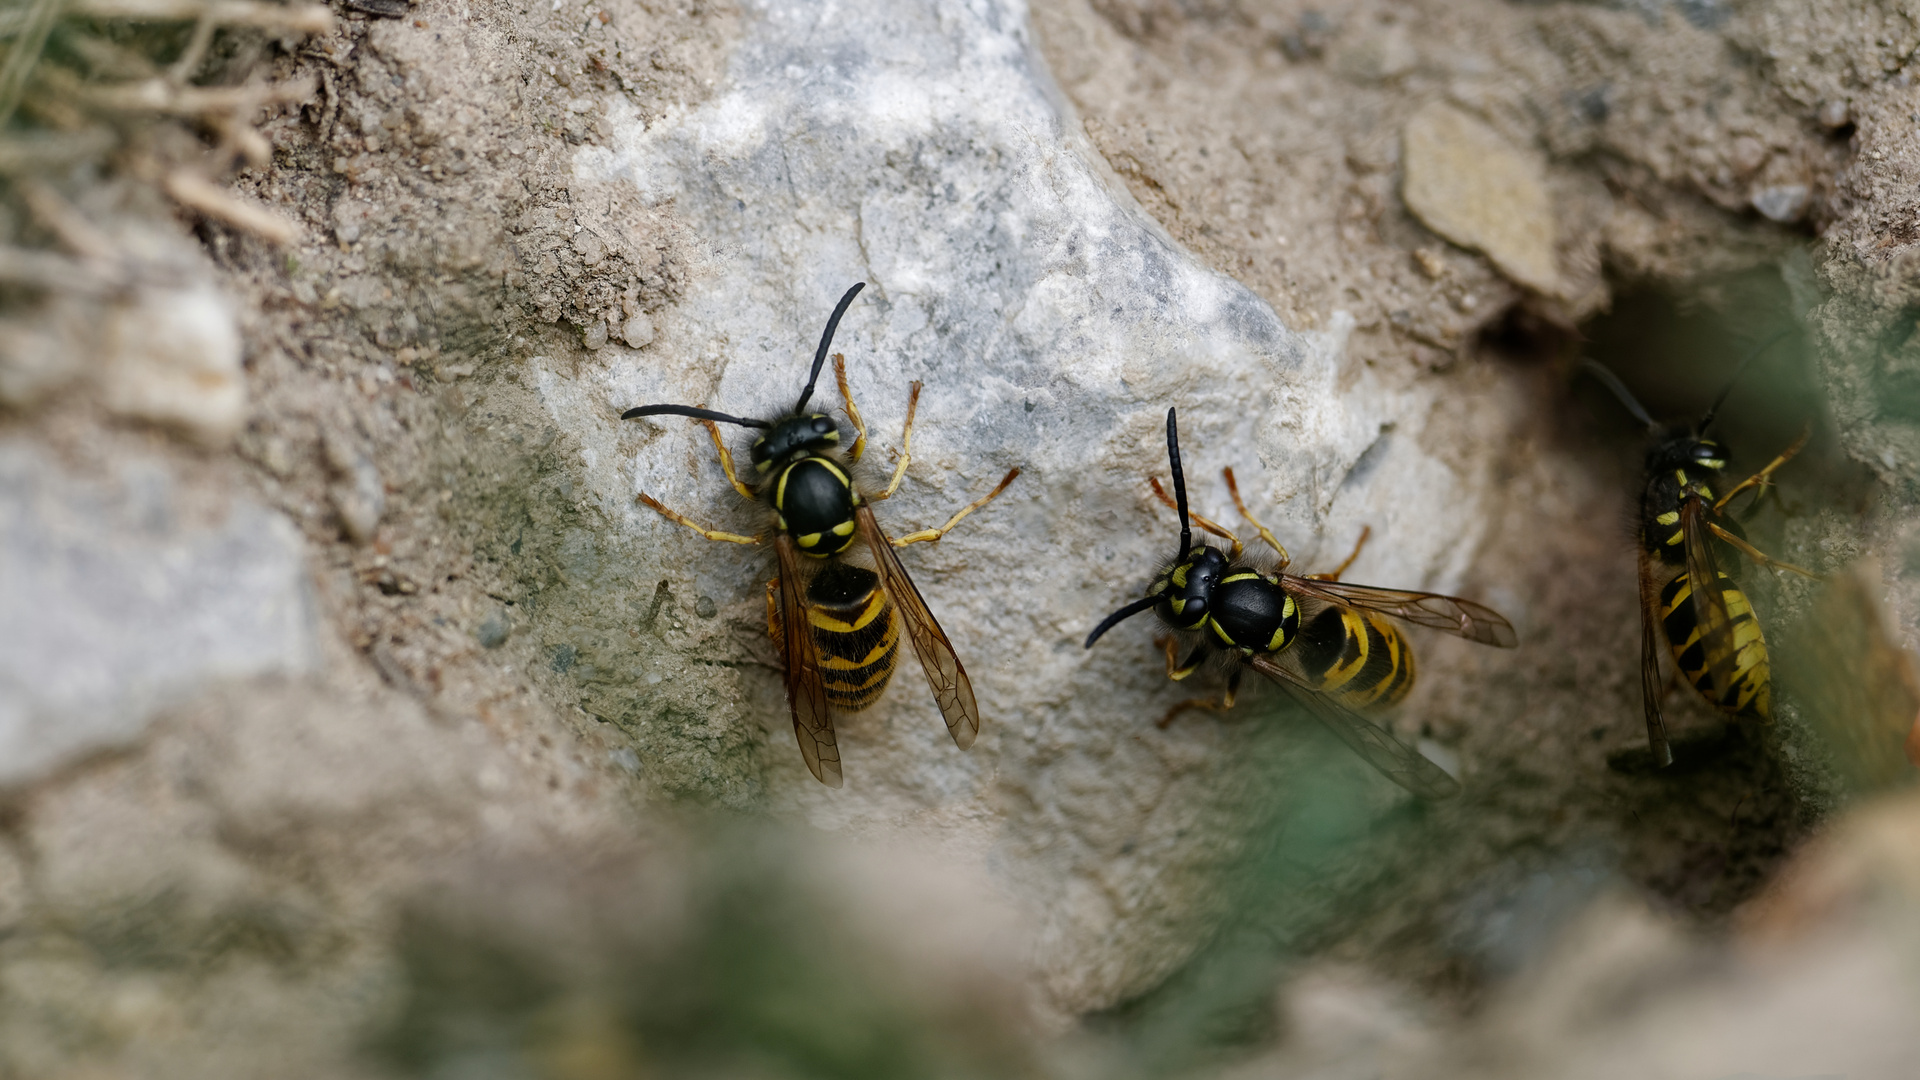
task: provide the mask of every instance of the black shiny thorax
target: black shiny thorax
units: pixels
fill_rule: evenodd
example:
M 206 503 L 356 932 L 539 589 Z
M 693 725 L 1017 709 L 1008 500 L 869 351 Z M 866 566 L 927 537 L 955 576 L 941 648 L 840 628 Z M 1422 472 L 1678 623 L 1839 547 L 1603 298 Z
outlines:
M 779 516 L 779 527 L 791 535 L 802 554 L 822 558 L 838 554 L 851 544 L 856 530 L 854 511 L 860 500 L 845 466 L 827 456 L 801 455 L 781 467 L 765 490 L 765 497 Z
M 1282 586 L 1277 576 L 1264 575 L 1250 569 L 1235 568 L 1217 584 L 1213 594 L 1209 628 L 1219 644 L 1240 650 L 1244 654 L 1276 652 L 1290 644 L 1299 630 L 1299 606 Z

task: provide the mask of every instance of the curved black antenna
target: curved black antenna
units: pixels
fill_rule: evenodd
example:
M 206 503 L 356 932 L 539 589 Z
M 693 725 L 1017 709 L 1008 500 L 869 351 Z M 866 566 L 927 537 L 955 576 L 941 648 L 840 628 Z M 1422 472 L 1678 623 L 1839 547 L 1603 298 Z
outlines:
M 1730 378 L 1699 423 L 1696 429 L 1696 435 L 1703 435 L 1719 409 L 1729 395 L 1740 377 L 1751 363 L 1775 344 L 1794 333 L 1796 328 L 1791 327 L 1776 333 L 1748 354 Z
M 1176 554 L 1175 559 L 1184 558 L 1191 547 L 1191 531 L 1189 519 L 1189 509 L 1177 439 L 1176 410 L 1170 406 L 1167 417 L 1167 441 L 1171 472 L 1181 529 L 1180 546 Z
M 1658 433 L 1662 428 L 1648 413 L 1618 377 L 1609 369 L 1593 359 L 1582 359 L 1580 369 L 1591 375 L 1609 389 L 1638 421 L 1650 431 Z
M 754 428 L 767 428 L 771 425 L 766 421 L 736 417 L 731 415 L 701 408 L 671 404 L 655 404 L 630 409 L 621 414 L 621 419 L 626 420 L 656 415 L 678 415 Z
M 865 282 L 857 282 L 842 296 L 831 315 L 817 349 L 809 379 L 794 409 L 795 414 L 802 412 L 813 392 L 838 325 L 842 317 L 856 296 L 864 288 Z
M 1126 605 L 1109 615 L 1090 633 L 1085 642 L 1084 647 L 1089 649 L 1109 629 L 1128 618 L 1150 608 L 1159 601 L 1160 596 L 1156 594 L 1143 597 Z

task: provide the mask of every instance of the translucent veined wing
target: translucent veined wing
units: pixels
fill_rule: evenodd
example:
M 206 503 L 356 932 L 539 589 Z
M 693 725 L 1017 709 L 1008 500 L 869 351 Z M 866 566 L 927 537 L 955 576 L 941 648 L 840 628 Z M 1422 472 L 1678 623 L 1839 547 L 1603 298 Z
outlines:
M 1325 601 L 1384 614 L 1413 624 L 1446 632 L 1483 644 L 1506 648 L 1517 646 L 1517 636 L 1509 621 L 1487 607 L 1464 599 L 1439 594 L 1391 589 L 1282 574 L 1284 585 L 1288 590 Z
M 785 686 L 799 748 L 812 774 L 826 786 L 837 788 L 843 784 L 840 760 L 816 643 L 813 639 L 804 599 L 805 573 L 791 537 L 783 531 L 775 536 L 775 546 L 779 557 L 781 645 L 785 666 Z
M 1256 654 L 1246 659 L 1248 664 L 1277 682 L 1327 726 L 1341 740 L 1372 767 L 1404 789 L 1424 799 L 1441 800 L 1456 796 L 1460 790 L 1458 782 L 1437 765 L 1378 725 L 1340 704 L 1332 696 L 1311 689 L 1298 674 L 1269 655 Z
M 1699 640 L 1711 686 L 1710 700 L 1717 702 L 1725 700 L 1731 690 L 1736 673 L 1736 645 L 1731 618 L 1721 586 L 1720 574 L 1708 524 L 1709 506 L 1698 496 L 1690 496 L 1682 503 L 1681 520 L 1685 566 L 1690 588 L 1690 600 L 1699 630 Z
M 897 557 L 888 537 L 878 524 L 869 505 L 863 503 L 854 509 L 861 537 L 871 551 L 883 586 L 897 609 L 952 738 L 961 750 L 971 747 L 981 727 L 977 703 L 968 678 L 949 641 Z
M 1662 712 L 1663 683 L 1660 677 L 1658 638 L 1656 628 L 1657 586 L 1653 578 L 1652 557 L 1642 549 L 1639 559 L 1639 572 L 1643 636 L 1641 664 L 1643 702 L 1649 749 L 1657 768 L 1672 764 L 1673 756 Z

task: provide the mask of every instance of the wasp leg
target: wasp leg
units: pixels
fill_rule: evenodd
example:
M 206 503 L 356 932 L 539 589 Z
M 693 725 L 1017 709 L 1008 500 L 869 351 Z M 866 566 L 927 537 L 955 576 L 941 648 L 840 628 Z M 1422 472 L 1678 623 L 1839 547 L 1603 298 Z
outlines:
M 755 494 L 751 489 L 739 480 L 735 470 L 732 457 L 724 442 L 716 423 L 707 419 L 704 423 L 716 448 L 719 460 L 728 479 L 737 492 L 749 500 L 755 500 Z M 675 517 L 683 523 L 688 524 L 684 519 Z
M 1166 661 L 1166 674 L 1170 680 L 1181 681 L 1193 673 L 1205 658 L 1206 653 L 1204 647 L 1196 647 L 1189 655 L 1184 664 L 1176 661 L 1177 642 L 1170 636 L 1164 636 L 1156 639 L 1156 645 L 1164 649 Z
M 1768 488 L 1771 483 L 1770 478 L 1772 473 L 1785 464 L 1804 448 L 1810 437 L 1811 429 L 1810 424 L 1805 426 L 1796 440 L 1764 468 L 1746 479 L 1724 495 L 1714 504 L 1714 509 L 1717 514 L 1736 496 L 1749 488 L 1755 487 Z
M 1157 728 L 1164 729 L 1181 713 L 1190 710 L 1200 710 L 1222 712 L 1231 709 L 1234 705 L 1242 670 L 1238 668 L 1229 675 L 1227 685 L 1220 700 L 1216 702 L 1209 698 L 1196 698 L 1181 702 L 1172 707 L 1156 724 Z
M 1708 528 L 1719 538 L 1729 543 L 1759 565 L 1772 569 L 1790 571 L 1809 578 L 1818 579 L 1822 576 L 1793 564 L 1773 559 L 1763 553 L 1746 541 L 1734 535 L 1717 524 L 1709 523 Z
M 1254 525 L 1263 541 L 1267 543 L 1277 552 L 1280 561 L 1275 570 L 1284 571 L 1291 561 L 1290 556 L 1271 531 L 1250 514 L 1238 490 L 1236 480 L 1230 466 L 1223 470 L 1223 475 L 1237 510 L 1248 522 Z
M 870 497 L 870 501 L 882 501 L 892 496 L 902 482 L 911 457 L 911 434 L 922 384 L 916 379 L 910 385 L 909 402 L 903 432 L 902 450 L 899 459 L 887 488 L 879 495 Z
M 1188 515 L 1192 524 L 1211 534 L 1229 541 L 1232 546 L 1229 562 L 1237 562 L 1244 552 L 1244 546 L 1236 535 L 1224 527 L 1190 510 Z M 1170 508 L 1178 510 L 1178 505 L 1165 491 L 1156 478 L 1149 477 L 1149 484 L 1157 498 Z
M 985 505 L 999 495 L 1022 471 L 1017 467 L 1010 470 L 992 491 L 985 496 L 967 505 L 957 512 L 942 526 L 936 529 L 923 530 L 891 540 L 891 544 L 896 548 L 922 542 L 937 541 L 969 514 Z
M 1362 531 L 1348 557 L 1334 570 L 1330 572 L 1308 575 L 1306 577 L 1313 580 L 1337 581 L 1358 557 L 1363 547 L 1370 537 L 1370 526 L 1363 525 Z
M 863 455 L 867 440 L 867 433 L 862 417 L 851 396 L 848 380 L 846 375 L 844 354 L 835 353 L 832 357 L 836 379 L 849 419 L 856 431 L 856 439 L 849 453 L 850 462 L 857 464 Z
M 783 625 L 776 601 L 776 591 L 781 579 L 777 577 L 768 582 L 766 588 L 766 615 L 768 631 L 777 651 L 782 651 L 783 635 Z
M 640 493 L 638 499 L 670 520 L 693 530 L 709 540 L 754 545 L 760 542 L 759 535 L 745 536 L 704 528 L 686 517 L 666 507 L 648 495 Z

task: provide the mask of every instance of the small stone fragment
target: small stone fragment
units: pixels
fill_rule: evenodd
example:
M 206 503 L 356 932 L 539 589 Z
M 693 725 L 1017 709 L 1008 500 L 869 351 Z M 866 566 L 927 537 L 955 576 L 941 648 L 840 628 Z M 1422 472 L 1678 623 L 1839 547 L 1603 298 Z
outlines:
M 1824 128 L 1830 131 L 1838 129 L 1850 122 L 1850 106 L 1845 100 L 1830 99 L 1820 103 L 1816 111 L 1816 121 Z
M 494 650 L 504 644 L 512 633 L 512 625 L 503 612 L 495 611 L 487 616 L 475 630 L 475 638 L 482 647 Z
M 651 343 L 656 335 L 651 321 L 645 313 L 636 313 L 623 324 L 622 337 L 631 348 L 641 348 Z
M 1484 253 L 1501 273 L 1523 286 L 1548 296 L 1562 296 L 1563 286 L 1555 259 L 1556 231 L 1552 202 L 1545 183 L 1545 163 L 1537 153 L 1514 146 L 1487 125 L 1451 106 L 1435 102 L 1413 115 L 1403 131 L 1403 197 L 1410 211 L 1430 229 L 1454 243 Z
M 598 351 L 607 345 L 609 338 L 607 326 L 603 321 L 595 321 L 583 330 L 583 342 L 586 348 L 592 351 Z
M 100 384 L 104 403 L 113 413 L 175 427 L 210 445 L 223 445 L 238 432 L 246 416 L 241 339 L 228 300 L 209 284 L 194 284 L 181 287 L 140 289 L 129 303 L 111 309 L 105 320 Z
M 1810 203 L 1810 190 L 1806 184 L 1785 184 L 1756 188 L 1750 196 L 1750 203 L 1756 211 L 1772 221 L 1787 224 L 1800 220 L 1804 215 Z

